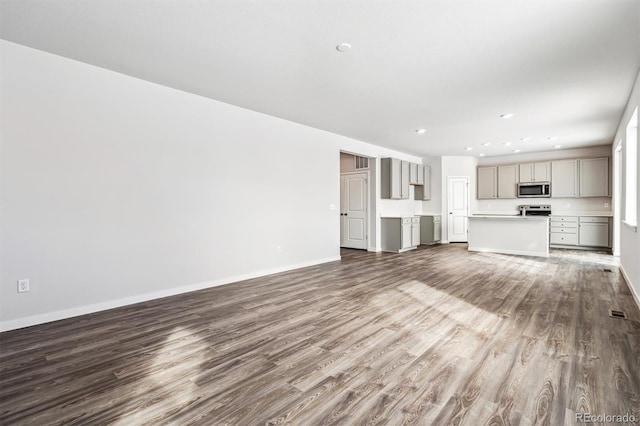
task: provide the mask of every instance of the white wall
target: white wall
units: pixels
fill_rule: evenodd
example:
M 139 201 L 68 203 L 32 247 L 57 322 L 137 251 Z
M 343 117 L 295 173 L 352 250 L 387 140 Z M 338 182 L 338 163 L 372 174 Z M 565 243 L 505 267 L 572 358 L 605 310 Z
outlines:
M 375 157 L 390 156 L 419 163 L 415 157 L 154 84 L 0 40 L 1 69 L 0 248 L 0 330 L 11 329 L 268 273 L 339 258 L 339 211 L 329 209 L 329 204 L 339 205 L 339 150 Z M 16 279 L 30 278 L 31 292 L 16 294 Z
M 640 231 L 637 229 L 633 229 L 623 224 L 620 228 L 620 265 L 624 275 L 630 285 L 638 306 L 640 307 Z M 624 113 L 622 117 L 614 139 L 615 143 L 613 144 L 609 153 L 611 156 L 616 155 L 614 151 L 618 141 L 622 140 L 623 153 L 622 164 L 622 207 L 621 211 L 625 212 L 625 200 L 626 176 L 625 169 L 626 159 L 625 155 L 626 137 L 626 127 L 635 109 L 639 107 L 640 103 L 640 72 L 636 80 Z M 640 149 L 637 154 L 637 164 L 640 165 Z M 636 188 L 640 188 L 640 173 L 637 177 L 638 180 Z M 637 197 L 638 207 L 637 211 L 640 212 L 640 197 Z M 637 138 L 640 140 L 640 133 Z
M 476 176 L 477 158 L 468 156 L 443 156 L 441 159 L 441 196 L 442 228 L 442 234 L 443 242 L 448 242 L 448 216 L 447 177 L 460 177 L 465 176 L 469 177 L 469 213 L 472 214 L 477 209 L 476 190 Z

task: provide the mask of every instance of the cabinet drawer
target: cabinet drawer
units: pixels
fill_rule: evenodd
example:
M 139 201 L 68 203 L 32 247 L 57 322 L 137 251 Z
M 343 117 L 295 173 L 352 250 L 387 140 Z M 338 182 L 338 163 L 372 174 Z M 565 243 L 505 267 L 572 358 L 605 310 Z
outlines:
M 551 227 L 566 228 L 577 228 L 578 224 L 577 222 L 553 222 L 553 221 L 549 223 Z
M 578 235 L 576 234 L 550 233 L 550 243 L 553 244 L 576 245 L 577 245 L 578 241 Z
M 411 224 L 412 222 L 412 218 L 410 217 L 404 217 L 406 218 L 402 218 L 402 224 Z
M 577 234 L 577 228 L 575 227 L 571 228 L 567 228 L 551 226 L 550 229 L 550 233 L 565 234 Z
M 414 217 L 412 218 L 411 219 L 412 223 L 420 223 L 420 217 Z
M 609 219 L 608 217 L 594 216 L 593 217 L 589 216 L 590 217 L 580 217 L 579 220 L 580 223 L 608 223 Z
M 553 222 L 578 222 L 578 217 L 574 216 L 551 216 L 550 221 Z

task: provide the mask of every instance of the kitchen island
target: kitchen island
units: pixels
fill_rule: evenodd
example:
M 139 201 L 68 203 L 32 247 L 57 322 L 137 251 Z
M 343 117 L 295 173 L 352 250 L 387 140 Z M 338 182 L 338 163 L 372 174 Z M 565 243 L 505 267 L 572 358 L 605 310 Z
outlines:
M 468 222 L 468 251 L 474 251 L 545 257 L 549 257 L 549 218 L 544 216 L 496 215 L 471 215 Z

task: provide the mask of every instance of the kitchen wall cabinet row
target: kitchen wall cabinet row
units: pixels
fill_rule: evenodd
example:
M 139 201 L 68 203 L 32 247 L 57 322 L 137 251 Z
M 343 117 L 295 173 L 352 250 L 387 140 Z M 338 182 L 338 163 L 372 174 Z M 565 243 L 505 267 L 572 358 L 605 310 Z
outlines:
M 609 197 L 609 157 L 601 158 L 573 159 L 544 162 L 494 166 L 482 166 L 477 168 L 477 199 L 504 199 L 517 198 L 517 183 L 551 182 L 551 197 L 562 198 L 587 197 Z
M 383 158 L 381 161 L 381 197 L 384 199 L 410 199 L 410 186 L 414 185 L 414 199 L 419 200 L 431 200 L 431 171 L 429 166 L 424 166 L 392 158 Z
M 552 216 L 550 219 L 550 245 L 556 246 L 605 247 L 611 247 L 610 239 L 610 218 L 602 216 Z

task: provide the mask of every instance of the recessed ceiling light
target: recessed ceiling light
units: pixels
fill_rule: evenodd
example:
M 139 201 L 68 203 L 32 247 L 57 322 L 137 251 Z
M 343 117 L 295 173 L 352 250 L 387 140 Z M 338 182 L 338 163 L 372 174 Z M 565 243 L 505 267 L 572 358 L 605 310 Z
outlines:
M 555 136 L 549 136 L 546 138 L 550 141 L 556 140 L 559 137 Z
M 504 142 L 503 144 L 506 146 L 510 146 L 511 144 L 511 142 Z
M 350 50 L 352 46 L 348 43 L 341 43 L 335 47 L 340 52 L 346 52 Z
M 506 114 L 502 114 L 501 113 L 500 118 L 506 119 L 509 119 L 513 117 L 516 114 L 512 113 L 504 113 Z
M 488 142 L 484 142 L 486 143 L 482 143 L 482 146 L 488 146 L 492 143 Z
M 424 134 L 426 131 L 426 129 L 422 128 L 423 129 L 418 129 L 417 128 L 416 133 L 420 134 Z
M 562 147 L 562 145 L 554 145 L 554 149 L 555 147 L 557 149 Z
M 518 153 L 522 150 L 517 149 L 512 151 L 515 153 Z
M 466 147 L 465 150 L 468 151 L 472 150 L 474 148 L 472 147 Z
M 479 156 L 481 157 L 483 157 L 487 154 L 483 153 L 480 153 Z
M 523 137 L 519 139 L 524 142 L 531 140 L 530 139 L 532 138 L 528 137 Z

